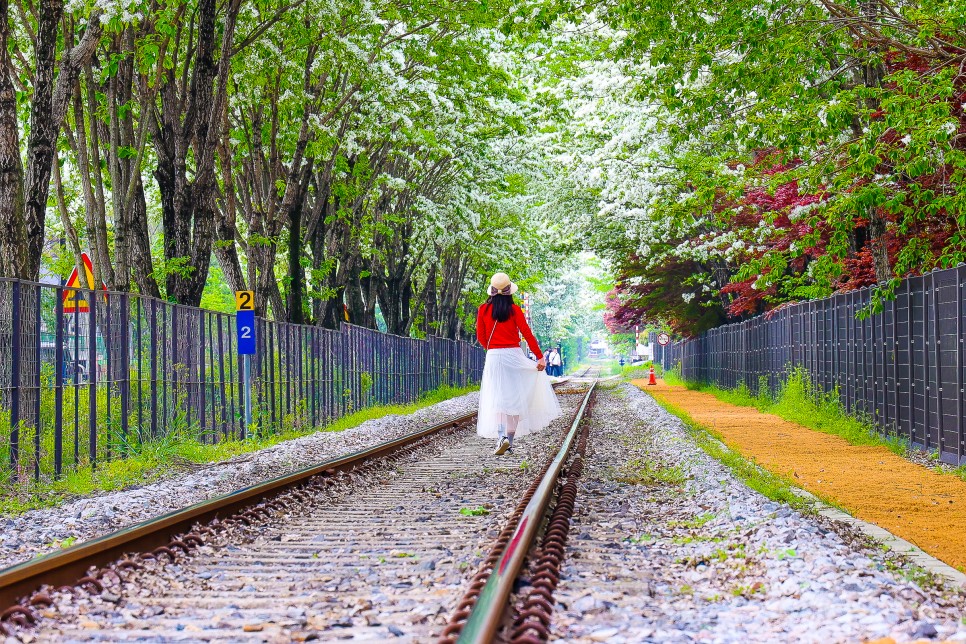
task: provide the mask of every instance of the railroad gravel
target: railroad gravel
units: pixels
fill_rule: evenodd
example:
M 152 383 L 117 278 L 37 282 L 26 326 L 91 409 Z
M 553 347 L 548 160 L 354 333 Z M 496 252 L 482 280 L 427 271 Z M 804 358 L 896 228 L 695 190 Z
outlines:
M 19 633 L 23 642 L 260 642 L 326 641 L 343 640 L 427 642 L 439 633 L 524 490 L 552 455 L 579 401 L 571 395 L 561 400 L 565 413 L 548 431 L 522 440 L 505 456 L 492 455 L 493 441 L 477 437 L 471 428 L 460 429 L 389 463 L 381 462 L 363 467 L 352 480 L 347 477 L 261 523 L 246 527 L 235 526 L 209 536 L 206 544 L 175 561 L 148 561 L 142 570 L 124 574 L 124 580 L 109 578 L 107 592 L 98 595 L 54 593 L 55 605 L 42 611 L 39 628 Z
M 746 486 L 723 465 L 706 455 L 694 442 L 682 424 L 641 391 L 626 384 L 615 390 L 601 391 L 595 412 L 587 465 L 581 484 L 553 619 L 554 639 L 571 642 L 856 642 L 887 638 L 900 642 L 923 640 L 966 641 L 966 627 L 962 622 L 965 595 L 878 550 L 839 526 L 772 501 Z
M 31 511 L 16 517 L 0 517 L 0 569 L 55 551 L 63 543 L 82 542 L 139 522 L 317 463 L 323 460 L 369 447 L 452 417 L 475 410 L 478 403 L 478 393 L 474 392 L 426 407 L 408 415 L 390 415 L 367 421 L 356 427 L 339 432 L 319 432 L 283 442 L 269 448 L 189 471 L 175 471 L 158 482 L 71 501 L 57 507 Z

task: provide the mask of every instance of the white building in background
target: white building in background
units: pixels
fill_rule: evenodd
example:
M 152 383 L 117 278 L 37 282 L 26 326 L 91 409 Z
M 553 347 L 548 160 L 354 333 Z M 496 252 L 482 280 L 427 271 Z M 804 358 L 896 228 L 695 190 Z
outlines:
M 648 342 L 646 343 L 638 343 L 636 346 L 636 357 L 642 361 L 650 361 L 654 359 L 655 354 L 653 342 Z
M 604 340 L 597 338 L 593 338 L 589 346 L 588 358 L 610 357 L 611 353 L 610 347 Z

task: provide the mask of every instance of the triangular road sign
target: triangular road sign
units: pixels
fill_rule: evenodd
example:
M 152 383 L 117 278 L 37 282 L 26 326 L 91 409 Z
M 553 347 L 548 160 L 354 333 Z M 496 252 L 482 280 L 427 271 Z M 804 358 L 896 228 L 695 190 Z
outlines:
M 82 289 L 86 286 L 81 282 L 76 266 L 70 276 L 63 290 L 63 313 L 74 313 L 78 312 L 85 313 L 89 312 L 88 302 L 83 298 L 83 293 L 75 289 Z M 94 280 L 92 263 L 89 257 L 86 253 L 82 253 L 82 259 L 85 267 L 86 279 L 86 284 L 94 284 Z M 102 289 L 106 291 L 106 285 L 102 284 Z

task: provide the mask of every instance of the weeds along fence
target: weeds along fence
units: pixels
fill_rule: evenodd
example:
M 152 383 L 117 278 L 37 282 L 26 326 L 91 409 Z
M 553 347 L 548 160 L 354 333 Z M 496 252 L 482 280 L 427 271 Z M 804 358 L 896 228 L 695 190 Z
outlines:
M 183 306 L 126 293 L 80 291 L 14 280 L 0 280 L 0 483 L 49 480 L 76 469 L 127 456 L 149 441 L 177 437 L 208 443 L 245 438 L 250 429 L 264 436 L 284 430 L 321 426 L 361 408 L 380 404 L 407 403 L 442 385 L 465 386 L 480 381 L 484 351 L 467 343 L 435 338 L 424 340 L 394 336 L 346 324 L 337 330 L 257 319 L 256 324 L 257 351 L 252 364 L 253 428 L 244 427 L 242 364 L 237 353 L 234 315 Z
M 871 287 L 789 306 L 764 316 L 714 329 L 698 337 L 671 344 L 659 356 L 666 369 L 678 364 L 685 380 L 706 382 L 729 389 L 744 385 L 756 393 L 762 385 L 774 391 L 793 369 L 804 369 L 816 391 L 836 392 L 847 411 L 870 419 L 881 432 L 903 438 L 919 448 L 938 451 L 944 463 L 966 464 L 966 437 L 964 433 L 964 328 L 966 324 L 966 265 L 905 280 L 898 289 L 894 300 L 884 302 L 883 312 L 862 318 L 859 313 L 870 305 Z

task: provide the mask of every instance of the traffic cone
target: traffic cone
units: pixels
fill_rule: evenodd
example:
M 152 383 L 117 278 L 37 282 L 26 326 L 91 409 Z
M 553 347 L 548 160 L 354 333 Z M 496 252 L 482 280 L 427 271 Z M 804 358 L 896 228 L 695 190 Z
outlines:
M 649 374 L 649 380 L 647 384 L 650 385 L 657 385 L 655 371 L 653 365 L 650 367 Z

